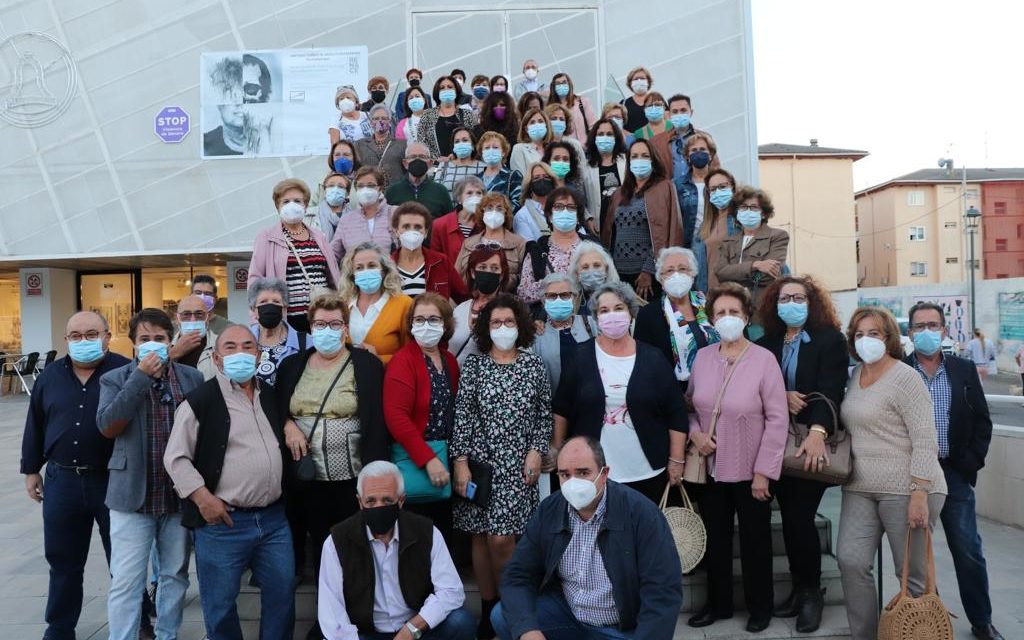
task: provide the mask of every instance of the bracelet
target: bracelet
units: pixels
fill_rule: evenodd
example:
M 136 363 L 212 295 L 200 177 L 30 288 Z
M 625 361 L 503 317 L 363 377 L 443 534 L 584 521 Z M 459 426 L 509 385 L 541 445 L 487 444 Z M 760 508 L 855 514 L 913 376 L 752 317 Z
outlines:
M 671 456 L 667 459 L 671 462 L 679 464 L 685 465 L 685 461 L 684 460 L 680 460 L 673 458 Z
M 828 437 L 828 433 L 826 429 L 817 425 L 813 425 L 809 430 L 811 432 L 815 432 L 820 434 L 826 438 Z

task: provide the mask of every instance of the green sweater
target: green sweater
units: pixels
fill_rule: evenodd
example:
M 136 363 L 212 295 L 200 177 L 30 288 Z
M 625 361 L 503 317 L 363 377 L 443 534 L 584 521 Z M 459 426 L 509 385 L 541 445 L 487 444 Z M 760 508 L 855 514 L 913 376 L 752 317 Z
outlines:
M 411 201 L 416 201 L 424 205 L 431 213 L 435 219 L 452 211 L 454 206 L 447 188 L 428 177 L 418 186 L 412 185 L 407 178 L 396 183 L 387 188 L 385 192 L 385 197 L 388 203 L 395 206 Z

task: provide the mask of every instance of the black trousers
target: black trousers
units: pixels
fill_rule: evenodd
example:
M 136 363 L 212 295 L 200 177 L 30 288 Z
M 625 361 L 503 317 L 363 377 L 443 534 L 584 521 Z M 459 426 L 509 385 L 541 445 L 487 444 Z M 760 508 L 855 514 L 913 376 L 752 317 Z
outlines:
M 663 494 L 668 480 L 667 471 L 663 470 L 662 472 L 652 478 L 623 484 L 628 487 L 637 491 L 648 497 L 656 505 L 660 503 Z M 674 488 L 669 490 L 668 506 L 682 506 L 682 500 L 681 495 L 678 489 Z M 693 497 L 691 493 L 691 501 Z
M 403 504 L 402 509 L 409 512 L 417 514 L 430 519 L 442 535 L 449 546 L 451 545 L 452 523 L 452 499 L 421 503 L 411 503 L 407 501 Z
M 716 482 L 710 479 L 701 494 L 700 505 L 707 532 L 706 568 L 708 576 L 708 606 L 718 614 L 727 615 L 733 612 L 732 543 L 734 527 L 734 516 L 738 516 L 743 586 L 746 606 L 751 616 L 770 616 L 773 606 L 773 580 L 770 518 L 771 512 L 770 502 L 760 502 L 751 495 L 751 481 L 733 482 Z
M 299 484 L 295 497 L 297 501 L 296 510 L 301 514 L 313 545 L 314 563 L 318 579 L 323 544 L 329 536 L 331 527 L 356 513 L 359 509 L 356 494 L 356 479 L 341 481 L 315 481 Z
M 821 565 L 821 552 L 819 535 L 815 525 L 815 517 L 824 493 L 829 485 L 818 481 L 782 476 L 778 482 L 774 484 L 774 494 L 779 502 L 782 518 L 783 534 L 794 588 L 816 588 L 820 587 Z

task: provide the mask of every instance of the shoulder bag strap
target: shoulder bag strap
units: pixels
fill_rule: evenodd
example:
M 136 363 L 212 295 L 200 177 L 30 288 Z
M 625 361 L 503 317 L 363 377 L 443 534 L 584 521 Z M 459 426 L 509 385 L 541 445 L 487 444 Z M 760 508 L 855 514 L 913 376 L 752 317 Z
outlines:
M 324 396 L 313 426 L 307 439 L 307 443 L 311 443 L 317 427 L 322 416 L 328 398 L 351 360 L 351 353 L 329 386 Z
M 310 294 L 312 297 L 313 289 L 313 285 L 304 265 L 295 247 L 287 233 L 288 232 L 284 232 L 284 238 L 287 245 L 296 259 L 297 263 L 310 290 Z M 310 230 L 310 237 L 312 240 L 312 234 Z
M 745 354 L 751 343 L 748 339 L 747 344 L 731 365 L 729 365 L 728 371 L 719 392 L 712 415 L 711 425 L 707 435 L 713 437 L 716 429 L 717 423 L 721 410 L 721 406 L 724 393 L 740 361 Z
M 381 153 L 379 159 L 377 163 L 377 169 L 381 169 L 382 164 L 386 154 L 392 144 L 394 140 L 393 137 L 387 144 Z

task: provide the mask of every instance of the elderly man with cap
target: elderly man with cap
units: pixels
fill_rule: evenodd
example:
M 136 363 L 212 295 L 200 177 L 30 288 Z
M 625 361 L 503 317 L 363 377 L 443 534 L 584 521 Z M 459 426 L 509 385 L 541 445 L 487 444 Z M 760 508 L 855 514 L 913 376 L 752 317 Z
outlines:
M 217 371 L 213 377 L 188 395 L 175 413 L 174 427 L 162 461 L 183 503 L 182 525 L 193 530 L 200 598 L 207 635 L 211 640 L 243 640 L 236 604 L 242 574 L 249 567 L 261 591 L 261 640 L 291 640 L 294 621 L 294 560 L 291 536 L 281 495 L 286 451 L 284 443 L 283 422 L 273 388 L 260 383 L 255 376 L 258 350 L 256 339 L 248 327 L 233 324 L 217 337 L 213 359 Z
M 206 310 L 203 298 L 198 295 L 190 295 L 179 301 L 176 315 L 178 331 L 169 350 L 169 356 L 173 361 L 196 368 L 203 374 L 205 380 L 213 379 L 216 369 L 212 361 L 216 336 L 208 325 L 213 314 Z

